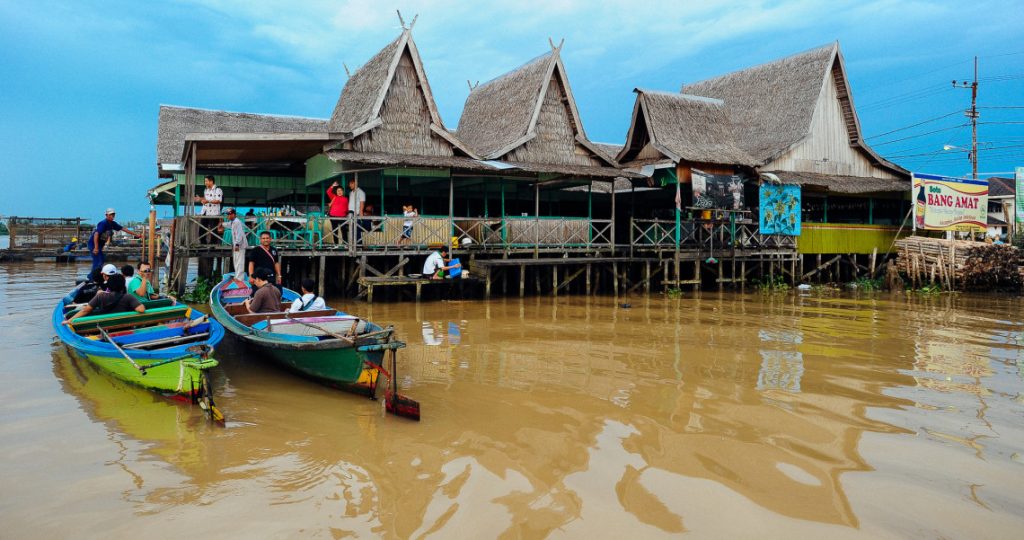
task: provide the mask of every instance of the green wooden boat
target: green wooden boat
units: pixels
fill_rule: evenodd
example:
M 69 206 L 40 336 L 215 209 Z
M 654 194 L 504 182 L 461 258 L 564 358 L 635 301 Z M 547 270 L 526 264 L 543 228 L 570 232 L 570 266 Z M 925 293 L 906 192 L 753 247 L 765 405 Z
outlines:
M 292 371 L 327 385 L 358 391 L 373 391 L 380 372 L 385 351 L 403 345 L 393 340 L 393 327 L 384 328 L 367 320 L 332 309 L 294 313 L 285 312 L 300 294 L 285 287 L 282 291 L 282 303 L 277 313 L 248 314 L 242 303 L 252 292 L 247 283 L 236 280 L 229 274 L 210 294 L 211 314 L 228 331 L 276 363 Z

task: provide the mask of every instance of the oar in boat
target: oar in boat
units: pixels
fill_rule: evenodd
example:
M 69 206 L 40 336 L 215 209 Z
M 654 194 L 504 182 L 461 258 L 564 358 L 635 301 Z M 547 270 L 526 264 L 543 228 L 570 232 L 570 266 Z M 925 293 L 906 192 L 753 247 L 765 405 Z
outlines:
M 392 369 L 390 373 L 382 366 L 367 359 L 363 361 L 386 375 L 391 382 L 392 388 L 386 392 L 385 400 L 386 410 L 395 415 L 419 421 L 420 417 L 420 406 L 417 401 L 399 394 L 397 387 L 397 358 L 396 347 L 390 347 L 386 345 L 372 345 L 368 347 L 377 347 L 390 350 L 392 361 Z M 290 313 L 286 313 L 285 318 L 294 321 L 341 340 L 354 346 L 354 339 L 334 332 L 315 324 L 305 321 L 300 318 L 293 318 Z M 384 331 L 379 331 L 365 336 L 379 334 Z M 396 346 L 405 346 L 400 342 L 396 342 Z M 359 324 L 356 320 L 353 325 Z
M 140 366 L 117 344 L 113 338 L 111 338 L 104 328 L 97 326 L 104 339 L 114 347 L 126 360 L 144 376 L 146 375 L 146 369 Z

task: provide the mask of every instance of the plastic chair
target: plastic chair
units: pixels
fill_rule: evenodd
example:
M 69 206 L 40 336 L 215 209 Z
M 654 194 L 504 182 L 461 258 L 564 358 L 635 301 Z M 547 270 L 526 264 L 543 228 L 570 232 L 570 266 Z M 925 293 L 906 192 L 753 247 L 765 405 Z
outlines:
M 324 218 L 323 214 L 316 212 L 307 213 L 307 223 L 301 234 L 304 241 L 319 248 L 321 247 L 323 239 L 323 224 Z

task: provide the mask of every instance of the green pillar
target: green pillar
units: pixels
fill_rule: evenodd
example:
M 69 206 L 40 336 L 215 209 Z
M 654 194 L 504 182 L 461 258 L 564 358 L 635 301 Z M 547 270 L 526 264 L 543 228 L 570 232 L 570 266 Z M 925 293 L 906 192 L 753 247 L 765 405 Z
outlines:
M 874 201 L 873 197 L 868 199 L 869 207 L 868 224 L 873 224 L 873 213 Z
M 501 193 L 500 199 L 501 203 L 501 235 L 502 243 L 505 244 L 507 240 L 506 219 L 505 201 L 505 197 L 504 180 L 500 179 L 499 181 Z
M 179 211 L 181 195 L 180 190 L 180 186 L 176 181 L 174 191 L 174 206 L 173 217 L 179 217 Z
M 823 223 L 828 223 L 828 218 L 827 214 L 828 208 L 828 198 L 829 197 L 825 196 L 823 202 Z

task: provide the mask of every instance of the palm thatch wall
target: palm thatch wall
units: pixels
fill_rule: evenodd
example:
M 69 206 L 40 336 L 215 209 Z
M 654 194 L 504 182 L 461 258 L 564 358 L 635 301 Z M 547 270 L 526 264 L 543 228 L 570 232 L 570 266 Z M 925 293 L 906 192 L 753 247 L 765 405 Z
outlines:
M 454 155 L 451 144 L 432 133 L 430 112 L 424 95 L 418 83 L 418 77 L 410 54 L 406 50 L 401 56 L 388 89 L 380 114 L 382 125 L 352 140 L 352 149 L 363 152 L 390 152 L 423 156 L 449 157 Z
M 592 152 L 582 147 L 576 140 L 576 133 L 570 111 L 567 106 L 568 99 L 560 81 L 553 76 L 549 81 L 535 129 L 536 136 L 510 152 L 503 158 L 509 162 L 575 165 L 600 167 L 605 164 L 598 158 Z

